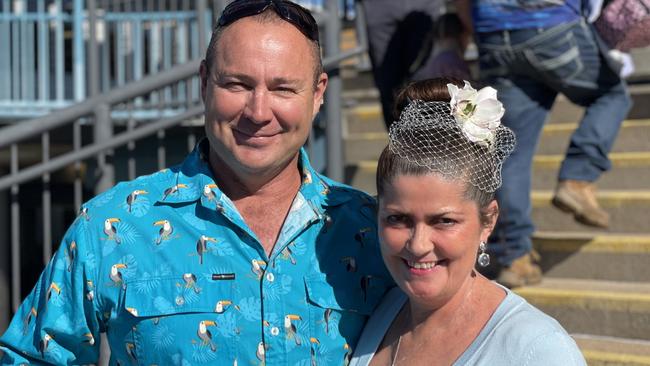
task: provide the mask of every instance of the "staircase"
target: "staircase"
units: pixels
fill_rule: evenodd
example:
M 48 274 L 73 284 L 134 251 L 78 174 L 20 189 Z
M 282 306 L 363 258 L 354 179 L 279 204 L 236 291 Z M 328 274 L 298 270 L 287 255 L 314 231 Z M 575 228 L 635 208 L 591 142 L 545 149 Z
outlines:
M 542 256 L 541 265 L 544 272 L 544 280 L 540 285 L 520 288 L 515 291 L 530 302 L 555 318 L 572 334 L 590 365 L 595 366 L 614 365 L 633 366 L 650 365 L 650 106 L 650 86 L 641 84 L 630 87 L 635 106 L 624 123 L 611 155 L 613 169 L 598 180 L 598 198 L 601 204 L 611 215 L 611 228 L 607 230 L 592 229 L 575 223 L 571 216 L 552 207 L 550 201 L 562 155 L 582 111 L 562 98 L 558 98 L 545 128 L 534 162 L 533 193 L 533 215 L 537 228 L 533 243 Z M 374 181 L 377 159 L 387 140 L 377 93 L 373 86 L 369 73 L 348 76 L 344 81 L 346 109 L 344 116 L 344 127 L 346 170 L 346 183 L 371 193 L 376 193 Z

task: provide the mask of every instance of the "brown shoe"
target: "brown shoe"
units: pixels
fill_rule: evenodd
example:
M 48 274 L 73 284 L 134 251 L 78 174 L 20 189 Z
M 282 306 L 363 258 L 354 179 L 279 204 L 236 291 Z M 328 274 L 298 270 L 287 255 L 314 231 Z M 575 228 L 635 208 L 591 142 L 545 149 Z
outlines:
M 526 285 L 532 285 L 541 282 L 542 278 L 542 272 L 540 267 L 533 262 L 538 259 L 539 255 L 535 252 L 531 252 L 524 255 L 513 261 L 509 267 L 504 267 L 500 272 L 495 281 L 508 288 L 520 287 Z
M 610 220 L 609 214 L 600 207 L 596 199 L 596 189 L 595 185 L 587 181 L 569 180 L 565 180 L 559 182 L 552 200 L 552 204 L 563 211 L 572 213 L 577 221 L 586 225 L 603 228 L 608 228 Z

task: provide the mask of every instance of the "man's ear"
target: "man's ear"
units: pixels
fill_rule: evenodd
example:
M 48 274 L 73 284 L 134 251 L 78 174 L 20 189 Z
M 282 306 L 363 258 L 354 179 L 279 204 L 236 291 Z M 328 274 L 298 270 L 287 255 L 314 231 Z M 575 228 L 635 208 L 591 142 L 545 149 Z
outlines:
M 202 60 L 200 64 L 199 72 L 200 80 L 200 92 L 202 100 L 205 103 L 206 98 L 205 93 L 206 95 L 207 84 L 209 77 L 209 71 L 205 60 Z
M 317 82 L 315 86 L 314 95 L 313 116 L 314 118 L 319 111 L 321 106 L 324 102 L 324 94 L 327 87 L 328 81 L 328 75 L 324 72 L 319 75 Z

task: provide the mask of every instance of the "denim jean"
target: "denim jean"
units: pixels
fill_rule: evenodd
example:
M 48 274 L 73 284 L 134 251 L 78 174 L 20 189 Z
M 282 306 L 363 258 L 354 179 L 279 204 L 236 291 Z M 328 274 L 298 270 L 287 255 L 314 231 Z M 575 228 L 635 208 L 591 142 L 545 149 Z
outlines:
M 531 217 L 530 193 L 531 189 L 532 161 L 547 115 L 558 93 L 562 93 L 572 102 L 585 108 L 585 113 L 577 128 L 573 133 L 558 175 L 559 180 L 578 180 L 592 182 L 611 167 L 608 156 L 622 122 L 631 107 L 631 101 L 625 84 L 607 63 L 603 56 L 604 46 L 589 24 L 581 20 L 544 29 L 530 29 L 485 33 L 478 33 L 477 38 L 479 49 L 481 78 L 487 84 L 496 88 L 506 110 L 502 123 L 514 131 L 517 138 L 517 146 L 512 154 L 504 163 L 502 172 L 503 186 L 495 193 L 500 209 L 500 216 L 487 248 L 502 266 L 508 266 L 516 259 L 532 250 L 531 236 L 535 229 Z

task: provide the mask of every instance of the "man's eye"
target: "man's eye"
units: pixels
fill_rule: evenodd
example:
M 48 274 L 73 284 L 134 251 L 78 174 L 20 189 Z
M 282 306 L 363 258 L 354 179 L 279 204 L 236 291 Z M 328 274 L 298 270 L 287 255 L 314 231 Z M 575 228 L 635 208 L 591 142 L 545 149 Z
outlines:
M 278 87 L 274 90 L 277 92 L 285 94 L 294 94 L 295 92 L 295 90 L 293 88 L 289 87 Z
M 458 221 L 451 218 L 442 217 L 444 218 L 440 218 L 437 223 L 440 225 L 445 226 L 451 226 L 457 223 L 457 222 Z
M 224 85 L 225 88 L 231 90 L 247 90 L 248 88 L 249 87 L 245 84 L 240 82 L 228 82 L 224 83 Z

